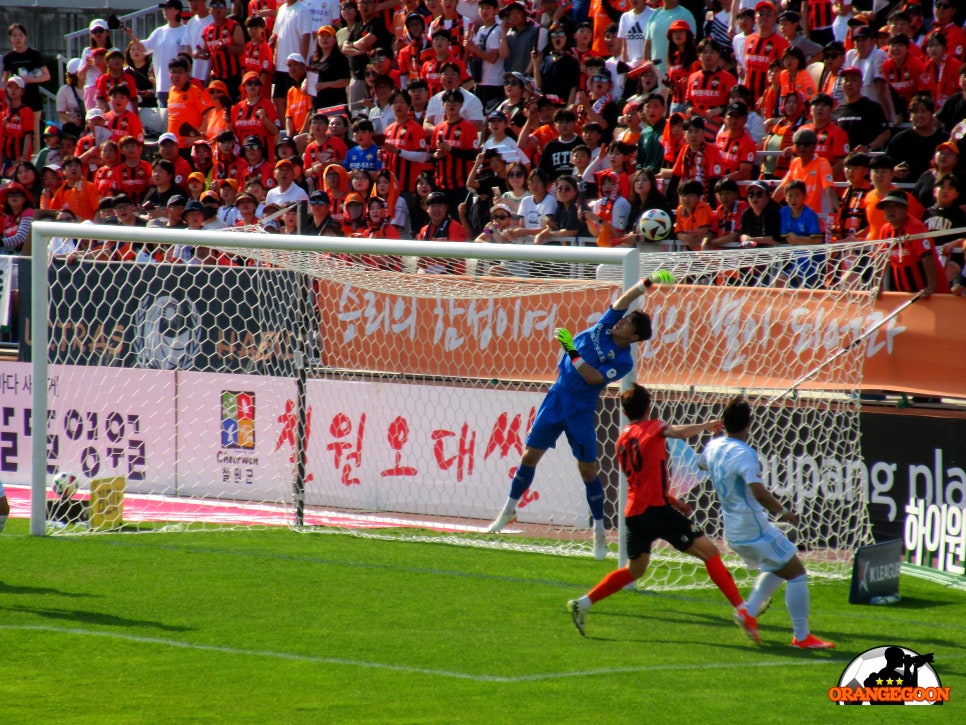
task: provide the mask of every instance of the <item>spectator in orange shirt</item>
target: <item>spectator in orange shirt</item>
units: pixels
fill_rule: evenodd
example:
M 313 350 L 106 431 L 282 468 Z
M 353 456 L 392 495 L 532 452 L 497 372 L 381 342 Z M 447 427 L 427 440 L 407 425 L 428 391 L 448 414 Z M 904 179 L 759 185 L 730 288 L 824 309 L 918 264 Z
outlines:
M 885 223 L 885 217 L 878 205 L 881 200 L 890 192 L 895 190 L 907 196 L 910 215 L 916 219 L 922 219 L 925 211 L 923 207 L 914 197 L 903 190 L 899 190 L 893 183 L 895 161 L 886 155 L 871 158 L 870 165 L 873 188 L 865 195 L 864 204 L 868 225 L 865 235 L 866 239 L 877 240 L 882 238 L 882 228 Z M 856 235 L 862 237 L 861 229 Z
M 680 204 L 677 209 L 675 228 L 678 240 L 688 245 L 689 249 L 693 251 L 701 250 L 704 243 L 712 237 L 712 228 L 715 218 L 715 214 L 708 203 L 701 199 L 706 187 L 703 182 L 691 179 L 684 182 L 678 190 Z
M 179 56 L 168 63 L 168 72 L 171 85 L 168 95 L 168 133 L 174 135 L 178 147 L 187 150 L 196 139 L 203 136 L 207 130 L 207 118 L 214 106 L 208 92 L 200 88 L 192 82 L 188 60 Z
M 805 124 L 800 128 L 807 128 L 815 131 L 818 139 L 816 153 L 828 160 L 832 167 L 834 179 L 838 181 L 844 180 L 844 162 L 850 151 L 848 134 L 832 120 L 832 111 L 835 103 L 832 97 L 824 93 L 820 93 L 811 100 L 812 122 Z
M 262 83 L 257 74 L 248 71 L 243 78 L 244 99 L 234 105 L 231 111 L 231 125 L 236 137 L 246 139 L 253 135 L 260 140 L 262 149 L 267 149 L 269 162 L 273 161 L 274 138 L 280 133 L 280 124 L 274 103 L 270 100 L 261 97 Z
M 905 35 L 897 34 L 890 37 L 888 51 L 889 58 L 882 65 L 881 72 L 887 84 L 892 90 L 898 122 L 908 119 L 908 103 L 913 96 L 922 89 L 925 70 L 924 62 L 910 53 L 910 41 Z
M 97 209 L 99 201 L 99 196 L 95 185 L 83 179 L 83 164 L 80 159 L 75 156 L 68 156 L 63 162 L 64 181 L 59 189 L 53 195 L 49 208 L 57 210 L 67 208 L 78 218 L 86 220 L 92 220 Z
M 828 160 L 816 154 L 817 135 L 812 129 L 798 129 L 793 136 L 793 151 L 795 155 L 786 174 L 772 196 L 774 201 L 781 202 L 785 195 L 785 190 L 792 181 L 801 181 L 805 186 L 805 205 L 814 211 L 824 228 L 828 216 L 837 212 L 839 207 L 839 199 L 835 192 L 831 165 Z
M 780 74 L 781 94 L 783 98 L 793 92 L 801 93 L 808 102 L 817 93 L 816 83 L 807 69 L 805 56 L 801 49 L 795 46 L 789 46 L 781 56 L 782 70 Z
M 293 83 L 287 92 L 286 101 L 285 130 L 286 135 L 295 140 L 299 153 L 303 152 L 308 142 L 308 131 L 309 115 L 312 108 L 312 97 L 303 88 L 306 77 L 306 61 L 299 53 L 293 53 L 288 56 L 286 63 Z
M 116 141 L 128 135 L 133 136 L 143 143 L 144 139 L 143 127 L 138 114 L 130 110 L 131 92 L 127 85 L 117 85 L 110 92 L 110 110 L 105 115 L 106 124 L 111 133 L 111 138 Z
M 937 106 L 942 106 L 950 97 L 955 96 L 958 91 L 958 75 L 962 62 L 956 59 L 948 50 L 945 37 L 939 31 L 934 31 L 928 36 L 925 47 L 928 58 L 926 63 L 924 80 L 927 90 L 936 100 Z
M 248 18 L 245 23 L 250 39 L 244 46 L 241 63 L 243 73 L 252 72 L 258 74 L 262 82 L 262 95 L 268 98 L 268 89 L 270 89 L 274 73 L 274 58 L 272 48 L 266 40 L 267 27 L 266 20 L 262 17 L 256 15 Z

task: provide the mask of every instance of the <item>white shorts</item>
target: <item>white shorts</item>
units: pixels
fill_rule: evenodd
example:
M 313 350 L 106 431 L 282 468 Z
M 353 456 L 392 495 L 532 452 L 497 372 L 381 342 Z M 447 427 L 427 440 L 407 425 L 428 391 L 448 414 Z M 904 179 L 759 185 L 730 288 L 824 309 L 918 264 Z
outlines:
M 782 569 L 797 553 L 797 549 L 780 530 L 769 524 L 762 536 L 755 540 L 739 543 L 728 541 L 729 545 L 733 551 L 743 558 L 749 569 L 760 569 L 765 572 L 773 572 Z

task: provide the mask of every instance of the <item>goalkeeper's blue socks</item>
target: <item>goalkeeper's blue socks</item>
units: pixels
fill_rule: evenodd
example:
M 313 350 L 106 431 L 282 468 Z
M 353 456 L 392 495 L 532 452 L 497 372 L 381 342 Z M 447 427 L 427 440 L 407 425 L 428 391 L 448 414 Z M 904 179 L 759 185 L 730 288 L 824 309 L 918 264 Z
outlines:
M 595 521 L 603 520 L 604 516 L 604 492 L 602 484 L 598 476 L 592 481 L 588 482 L 584 482 L 586 489 L 586 496 L 592 516 Z
M 518 466 L 511 482 L 510 489 L 509 498 L 518 501 L 529 488 L 533 482 L 535 471 L 535 467 L 522 465 Z

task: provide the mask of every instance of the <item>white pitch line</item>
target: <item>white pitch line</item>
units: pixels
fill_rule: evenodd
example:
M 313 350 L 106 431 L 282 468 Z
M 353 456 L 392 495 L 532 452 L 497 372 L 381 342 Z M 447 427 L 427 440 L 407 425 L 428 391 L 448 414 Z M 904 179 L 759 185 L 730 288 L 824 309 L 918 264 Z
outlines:
M 310 656 L 290 653 L 243 649 L 224 646 L 197 644 L 165 639 L 73 628 L 63 628 L 35 625 L 0 625 L 0 630 L 35 631 L 83 636 L 102 637 L 132 642 L 230 654 L 273 658 L 293 661 L 350 666 L 371 669 L 379 669 L 482 682 L 513 683 L 555 680 L 580 677 L 637 673 L 656 671 L 686 671 L 745 668 L 767 668 L 793 666 L 809 666 L 835 664 L 847 664 L 850 659 L 826 659 L 806 660 L 794 659 L 746 663 L 720 663 L 700 665 L 687 664 L 671 665 L 651 665 L 636 667 L 604 668 L 578 671 L 506 676 L 479 674 L 416 667 L 342 658 Z

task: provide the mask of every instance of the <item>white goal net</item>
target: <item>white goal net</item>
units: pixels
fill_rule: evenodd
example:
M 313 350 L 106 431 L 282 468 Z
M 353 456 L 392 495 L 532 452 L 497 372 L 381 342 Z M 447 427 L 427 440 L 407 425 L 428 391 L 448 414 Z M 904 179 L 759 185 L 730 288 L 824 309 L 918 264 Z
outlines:
M 768 486 L 802 517 L 798 546 L 830 571 L 870 537 L 858 432 L 858 400 L 864 345 L 851 345 L 871 323 L 873 288 L 885 264 L 888 244 L 685 253 L 567 248 L 349 240 L 212 232 L 204 240 L 238 266 L 75 262 L 34 254 L 31 303 L 48 314 L 32 324 L 33 360 L 35 417 L 49 420 L 46 441 L 34 439 L 34 471 L 76 473 L 90 515 L 122 500 L 123 516 L 92 521 L 47 521 L 47 531 L 154 530 L 267 525 L 586 555 L 593 549 L 585 491 L 564 437 L 541 462 L 515 522 L 497 536 L 484 531 L 504 502 L 531 421 L 555 375 L 560 351 L 553 328 L 586 329 L 630 281 L 659 269 L 671 270 L 679 284 L 654 288 L 643 301 L 654 322 L 654 338 L 639 347 L 637 380 L 652 390 L 657 416 L 675 424 L 715 417 L 733 396 L 744 393 L 756 408 L 752 444 L 761 452 Z M 621 424 L 615 384 L 603 395 L 598 418 L 599 461 L 607 498 L 606 519 L 613 555 L 619 554 L 621 482 L 612 450 Z M 672 448 L 673 483 L 709 536 L 722 538 L 716 503 L 692 458 L 704 441 Z M 672 550 L 658 547 L 645 586 L 655 588 L 701 585 L 706 577 Z M 100 239 L 138 244 L 196 244 L 187 232 L 90 227 Z M 35 245 L 69 232 L 61 224 L 34 224 Z M 492 276 L 494 263 L 527 277 Z M 34 492 L 46 487 L 35 473 Z

